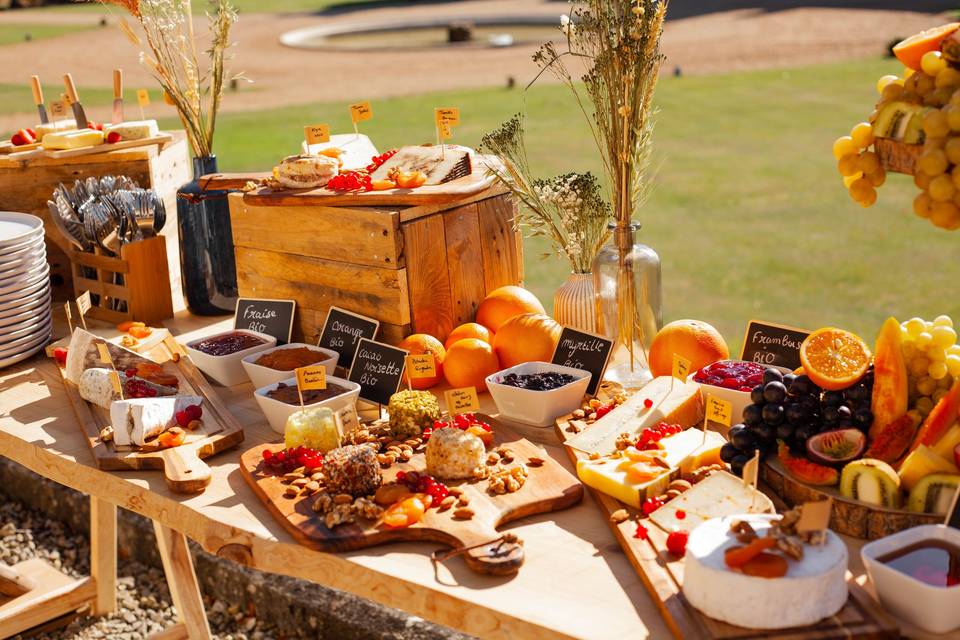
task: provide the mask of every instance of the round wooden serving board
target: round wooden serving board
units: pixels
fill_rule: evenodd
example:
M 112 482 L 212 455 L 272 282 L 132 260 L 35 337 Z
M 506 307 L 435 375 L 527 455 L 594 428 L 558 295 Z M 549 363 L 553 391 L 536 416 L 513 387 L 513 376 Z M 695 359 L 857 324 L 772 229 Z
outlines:
M 872 540 L 887 536 L 912 527 L 927 524 L 939 524 L 943 522 L 943 516 L 915 512 L 902 509 L 890 509 L 867 504 L 844 497 L 834 487 L 818 487 L 807 485 L 793 478 L 784 468 L 778 459 L 772 458 L 763 463 L 761 470 L 762 478 L 774 493 L 791 506 L 807 502 L 824 500 L 829 497 L 833 500 L 830 528 L 839 533 L 862 539 Z
M 508 467 L 523 463 L 528 466 L 528 477 L 523 487 L 513 494 L 493 495 L 486 492 L 487 480 L 444 482 L 449 487 L 459 487 L 469 499 L 469 507 L 476 513 L 470 520 L 454 520 L 454 508 L 441 512 L 431 507 L 420 522 L 407 528 L 393 529 L 367 521 L 340 525 L 331 530 L 323 524 L 322 517 L 311 510 L 313 498 L 308 496 L 288 498 L 283 495 L 287 485 L 281 483 L 281 479 L 265 468 L 262 456 L 265 448 L 275 452 L 283 448 L 283 444 L 267 444 L 254 447 L 241 455 L 242 475 L 270 511 L 298 542 L 308 547 L 327 552 L 348 551 L 397 541 L 433 541 L 448 545 L 456 549 L 494 541 L 500 537 L 497 527 L 523 517 L 571 507 L 582 499 L 583 487 L 574 476 L 537 446 L 491 418 L 482 416 L 495 430 L 495 449 L 504 446 L 512 452 L 514 460 Z M 481 546 L 464 554 L 468 566 L 480 573 L 505 576 L 516 573 L 524 559 L 523 546 L 500 542 Z M 422 449 L 406 463 L 397 463 L 382 471 L 384 483 L 394 480 L 398 470 L 425 472 L 425 459 Z M 542 466 L 534 467 L 526 463 L 533 456 L 545 460 Z

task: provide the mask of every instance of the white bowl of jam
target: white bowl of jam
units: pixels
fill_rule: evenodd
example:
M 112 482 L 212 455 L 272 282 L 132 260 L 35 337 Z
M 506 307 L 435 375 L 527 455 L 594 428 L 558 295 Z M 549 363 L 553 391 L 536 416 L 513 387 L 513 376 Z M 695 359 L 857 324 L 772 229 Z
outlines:
M 960 628 L 960 530 L 944 525 L 921 525 L 866 544 L 861 550 L 861 556 L 881 604 L 887 610 L 927 632 L 939 634 L 950 632 Z
M 242 358 L 271 348 L 276 345 L 276 338 L 268 335 L 244 329 L 239 329 L 218 333 L 186 344 L 185 349 L 195 365 L 209 377 L 223 386 L 233 386 L 250 381 L 242 365 Z

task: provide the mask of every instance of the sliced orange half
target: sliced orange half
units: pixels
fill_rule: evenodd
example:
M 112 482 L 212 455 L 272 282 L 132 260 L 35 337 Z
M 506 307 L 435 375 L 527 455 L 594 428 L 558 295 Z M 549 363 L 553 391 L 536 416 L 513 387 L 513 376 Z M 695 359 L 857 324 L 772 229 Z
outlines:
M 866 372 L 871 360 L 871 352 L 863 340 L 851 332 L 835 328 L 830 327 L 820 329 L 809 335 L 801 345 L 800 356 L 804 371 L 813 382 L 825 390 L 839 390 L 847 388 L 861 379 Z
M 960 22 L 953 22 L 922 31 L 902 41 L 893 47 L 893 53 L 905 66 L 916 71 L 921 70 L 921 60 L 924 54 L 930 51 L 940 50 L 942 41 L 960 28 Z

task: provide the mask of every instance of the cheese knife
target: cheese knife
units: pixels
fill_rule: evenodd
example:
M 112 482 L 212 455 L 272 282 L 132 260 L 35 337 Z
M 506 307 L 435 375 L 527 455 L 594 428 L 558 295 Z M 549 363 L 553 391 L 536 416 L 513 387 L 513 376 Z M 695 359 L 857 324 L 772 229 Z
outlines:
M 81 130 L 88 128 L 88 121 L 84 109 L 80 103 L 78 94 L 71 73 L 64 74 L 64 81 L 67 95 L 71 103 L 71 107 L 75 117 L 77 128 Z
M 31 84 L 34 101 L 37 108 L 41 124 L 46 124 L 50 122 L 46 111 L 43 96 L 42 89 L 38 75 L 33 75 L 31 78 Z
M 122 123 L 124 119 L 123 102 L 123 94 L 122 73 L 122 69 L 113 69 L 113 87 L 114 95 L 112 115 L 112 124 L 118 124 Z

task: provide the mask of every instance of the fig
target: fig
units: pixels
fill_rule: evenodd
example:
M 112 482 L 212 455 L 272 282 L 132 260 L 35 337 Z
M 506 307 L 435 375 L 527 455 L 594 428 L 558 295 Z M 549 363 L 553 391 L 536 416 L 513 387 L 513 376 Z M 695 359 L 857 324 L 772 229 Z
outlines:
M 840 475 L 837 469 L 813 462 L 803 457 L 792 455 L 785 443 L 780 442 L 778 452 L 778 458 L 790 474 L 796 479 L 806 484 L 817 486 L 833 486 L 839 482 Z
M 847 428 L 824 432 L 813 436 L 806 443 L 808 457 L 815 462 L 827 465 L 839 465 L 851 461 L 860 457 L 866 447 L 866 437 L 860 430 L 853 428 Z

